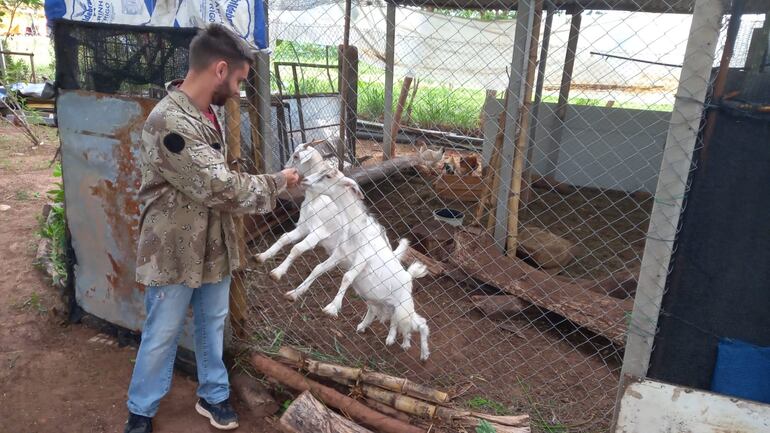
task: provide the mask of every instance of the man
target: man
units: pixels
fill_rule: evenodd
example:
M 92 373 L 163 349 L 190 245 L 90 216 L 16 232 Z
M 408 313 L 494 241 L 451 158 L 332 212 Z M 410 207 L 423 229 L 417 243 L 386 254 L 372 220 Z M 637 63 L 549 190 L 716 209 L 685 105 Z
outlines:
M 177 345 L 189 305 L 193 308 L 198 385 L 196 411 L 209 419 L 211 424 L 218 429 L 235 429 L 238 425 L 237 416 L 229 402 L 229 376 L 223 361 L 223 333 L 228 312 L 230 275 L 240 264 L 233 214 L 266 213 L 274 209 L 277 194 L 287 187 L 293 187 L 299 180 L 296 170 L 288 169 L 276 174 L 256 176 L 234 172 L 227 168 L 224 141 L 220 123 L 210 106 L 222 106 L 230 97 L 238 97 L 240 83 L 247 77 L 251 56 L 249 46 L 222 25 L 212 25 L 197 34 L 189 48 L 189 69 L 185 80 L 168 85 L 168 94 L 152 111 L 144 125 L 141 150 L 142 183 L 139 194 L 144 207 L 141 216 L 136 275 L 138 282 L 144 284 L 147 316 L 128 392 L 129 417 L 124 432 L 139 433 L 152 432 L 152 417 L 156 414 L 160 400 L 169 391 Z

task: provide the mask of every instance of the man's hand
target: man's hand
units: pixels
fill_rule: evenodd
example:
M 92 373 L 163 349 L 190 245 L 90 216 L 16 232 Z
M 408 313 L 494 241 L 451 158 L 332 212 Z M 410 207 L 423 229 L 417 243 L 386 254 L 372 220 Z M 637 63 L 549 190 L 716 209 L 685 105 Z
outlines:
M 295 168 L 290 168 L 280 171 L 284 176 L 286 180 L 286 185 L 287 189 L 295 187 L 299 182 L 299 174 Z

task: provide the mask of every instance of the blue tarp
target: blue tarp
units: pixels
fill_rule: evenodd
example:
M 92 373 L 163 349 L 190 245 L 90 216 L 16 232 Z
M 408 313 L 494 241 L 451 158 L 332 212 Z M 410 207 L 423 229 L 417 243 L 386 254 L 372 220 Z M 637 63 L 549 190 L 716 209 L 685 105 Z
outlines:
M 215 22 L 227 25 L 239 35 L 259 48 L 267 48 L 264 8 L 263 0 L 111 0 L 45 0 L 45 11 L 48 20 L 65 19 L 73 21 L 144 26 L 177 27 L 202 27 L 209 23 Z
M 770 347 L 760 347 L 742 341 L 730 339 L 721 339 L 718 345 L 718 355 L 711 387 L 713 391 L 723 394 L 770 404 Z

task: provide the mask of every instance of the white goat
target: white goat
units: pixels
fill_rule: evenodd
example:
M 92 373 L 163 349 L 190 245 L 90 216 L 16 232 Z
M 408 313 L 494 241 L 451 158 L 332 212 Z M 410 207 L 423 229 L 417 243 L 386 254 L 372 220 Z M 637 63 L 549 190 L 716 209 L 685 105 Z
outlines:
M 393 345 L 399 332 L 402 337 L 402 348 L 409 349 L 411 345 L 411 332 L 419 331 L 421 339 L 421 359 L 426 360 L 429 355 L 428 343 L 429 329 L 426 320 L 415 312 L 412 291 L 412 280 L 426 275 L 427 271 L 423 263 L 415 262 L 406 271 L 400 261 L 408 246 L 408 240 L 401 240 L 397 249 L 393 252 L 382 227 L 367 211 L 363 201 L 363 195 L 356 182 L 335 169 L 322 173 L 315 173 L 302 179 L 307 191 L 328 196 L 347 217 L 347 236 L 331 253 L 329 259 L 317 267 L 292 295 L 299 297 L 308 289 L 310 283 L 317 277 L 316 270 L 321 267 L 326 271 L 325 263 L 329 262 L 329 269 L 342 261 L 346 270 L 339 289 L 333 301 L 323 309 L 326 313 L 334 316 L 338 314 L 346 291 L 352 285 L 359 296 L 367 302 L 368 308 L 366 315 L 356 329 L 362 333 L 376 318 L 382 321 L 391 320 L 386 345 Z
M 294 230 L 285 233 L 267 250 L 257 255 L 257 260 L 262 263 L 271 258 L 288 244 L 296 243 L 284 261 L 277 267 L 270 272 L 270 277 L 277 281 L 283 277 L 294 260 L 302 254 L 320 244 L 327 252 L 331 252 L 339 243 L 346 233 L 346 217 L 334 203 L 330 197 L 307 190 L 301 207 L 299 219 Z M 333 168 L 312 145 L 314 143 L 304 143 L 299 145 L 287 163 L 285 168 L 296 168 L 301 177 Z
M 347 217 L 336 205 L 330 196 L 326 195 L 319 188 L 306 188 L 305 197 L 301 206 L 299 219 L 294 230 L 284 234 L 271 246 L 265 251 L 257 255 L 257 260 L 262 263 L 271 258 L 288 244 L 296 243 L 282 263 L 270 272 L 270 277 L 278 282 L 283 277 L 293 262 L 302 254 L 320 244 L 330 256 L 336 248 L 348 238 Z M 302 178 L 319 173 L 339 173 L 333 164 L 323 158 L 312 142 L 300 144 L 286 164 L 286 168 L 296 168 Z M 289 299 L 294 300 L 308 289 L 310 284 L 320 275 L 330 270 L 338 264 L 347 265 L 343 257 L 331 257 L 316 267 L 301 285 L 285 294 Z M 402 242 L 393 253 L 401 260 L 408 247 L 408 242 Z

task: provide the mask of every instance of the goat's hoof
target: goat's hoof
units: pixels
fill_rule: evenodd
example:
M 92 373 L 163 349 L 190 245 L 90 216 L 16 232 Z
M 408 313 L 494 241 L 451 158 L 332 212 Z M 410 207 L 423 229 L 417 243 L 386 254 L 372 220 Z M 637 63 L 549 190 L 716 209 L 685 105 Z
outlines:
M 409 350 L 411 347 L 411 343 L 407 342 L 403 342 L 401 346 L 403 350 Z
M 366 327 L 359 325 L 356 329 L 356 331 L 358 334 L 362 334 L 366 332 Z
M 268 258 L 263 253 L 256 255 L 256 261 L 259 263 L 264 263 L 266 262 Z
M 337 317 L 338 315 L 339 310 L 334 304 L 330 304 L 323 308 L 323 312 L 333 317 Z
M 298 295 L 295 290 L 291 290 L 293 291 L 286 292 L 283 296 L 292 301 L 296 301 L 298 299 Z
M 284 274 L 281 272 L 274 270 L 269 273 L 269 276 L 273 281 L 278 282 L 281 280 Z
M 420 359 L 422 361 L 427 361 L 427 360 L 430 355 L 430 353 L 428 352 L 421 354 Z
M 385 342 L 386 346 L 392 346 L 395 342 L 395 337 L 393 338 L 388 337 Z

